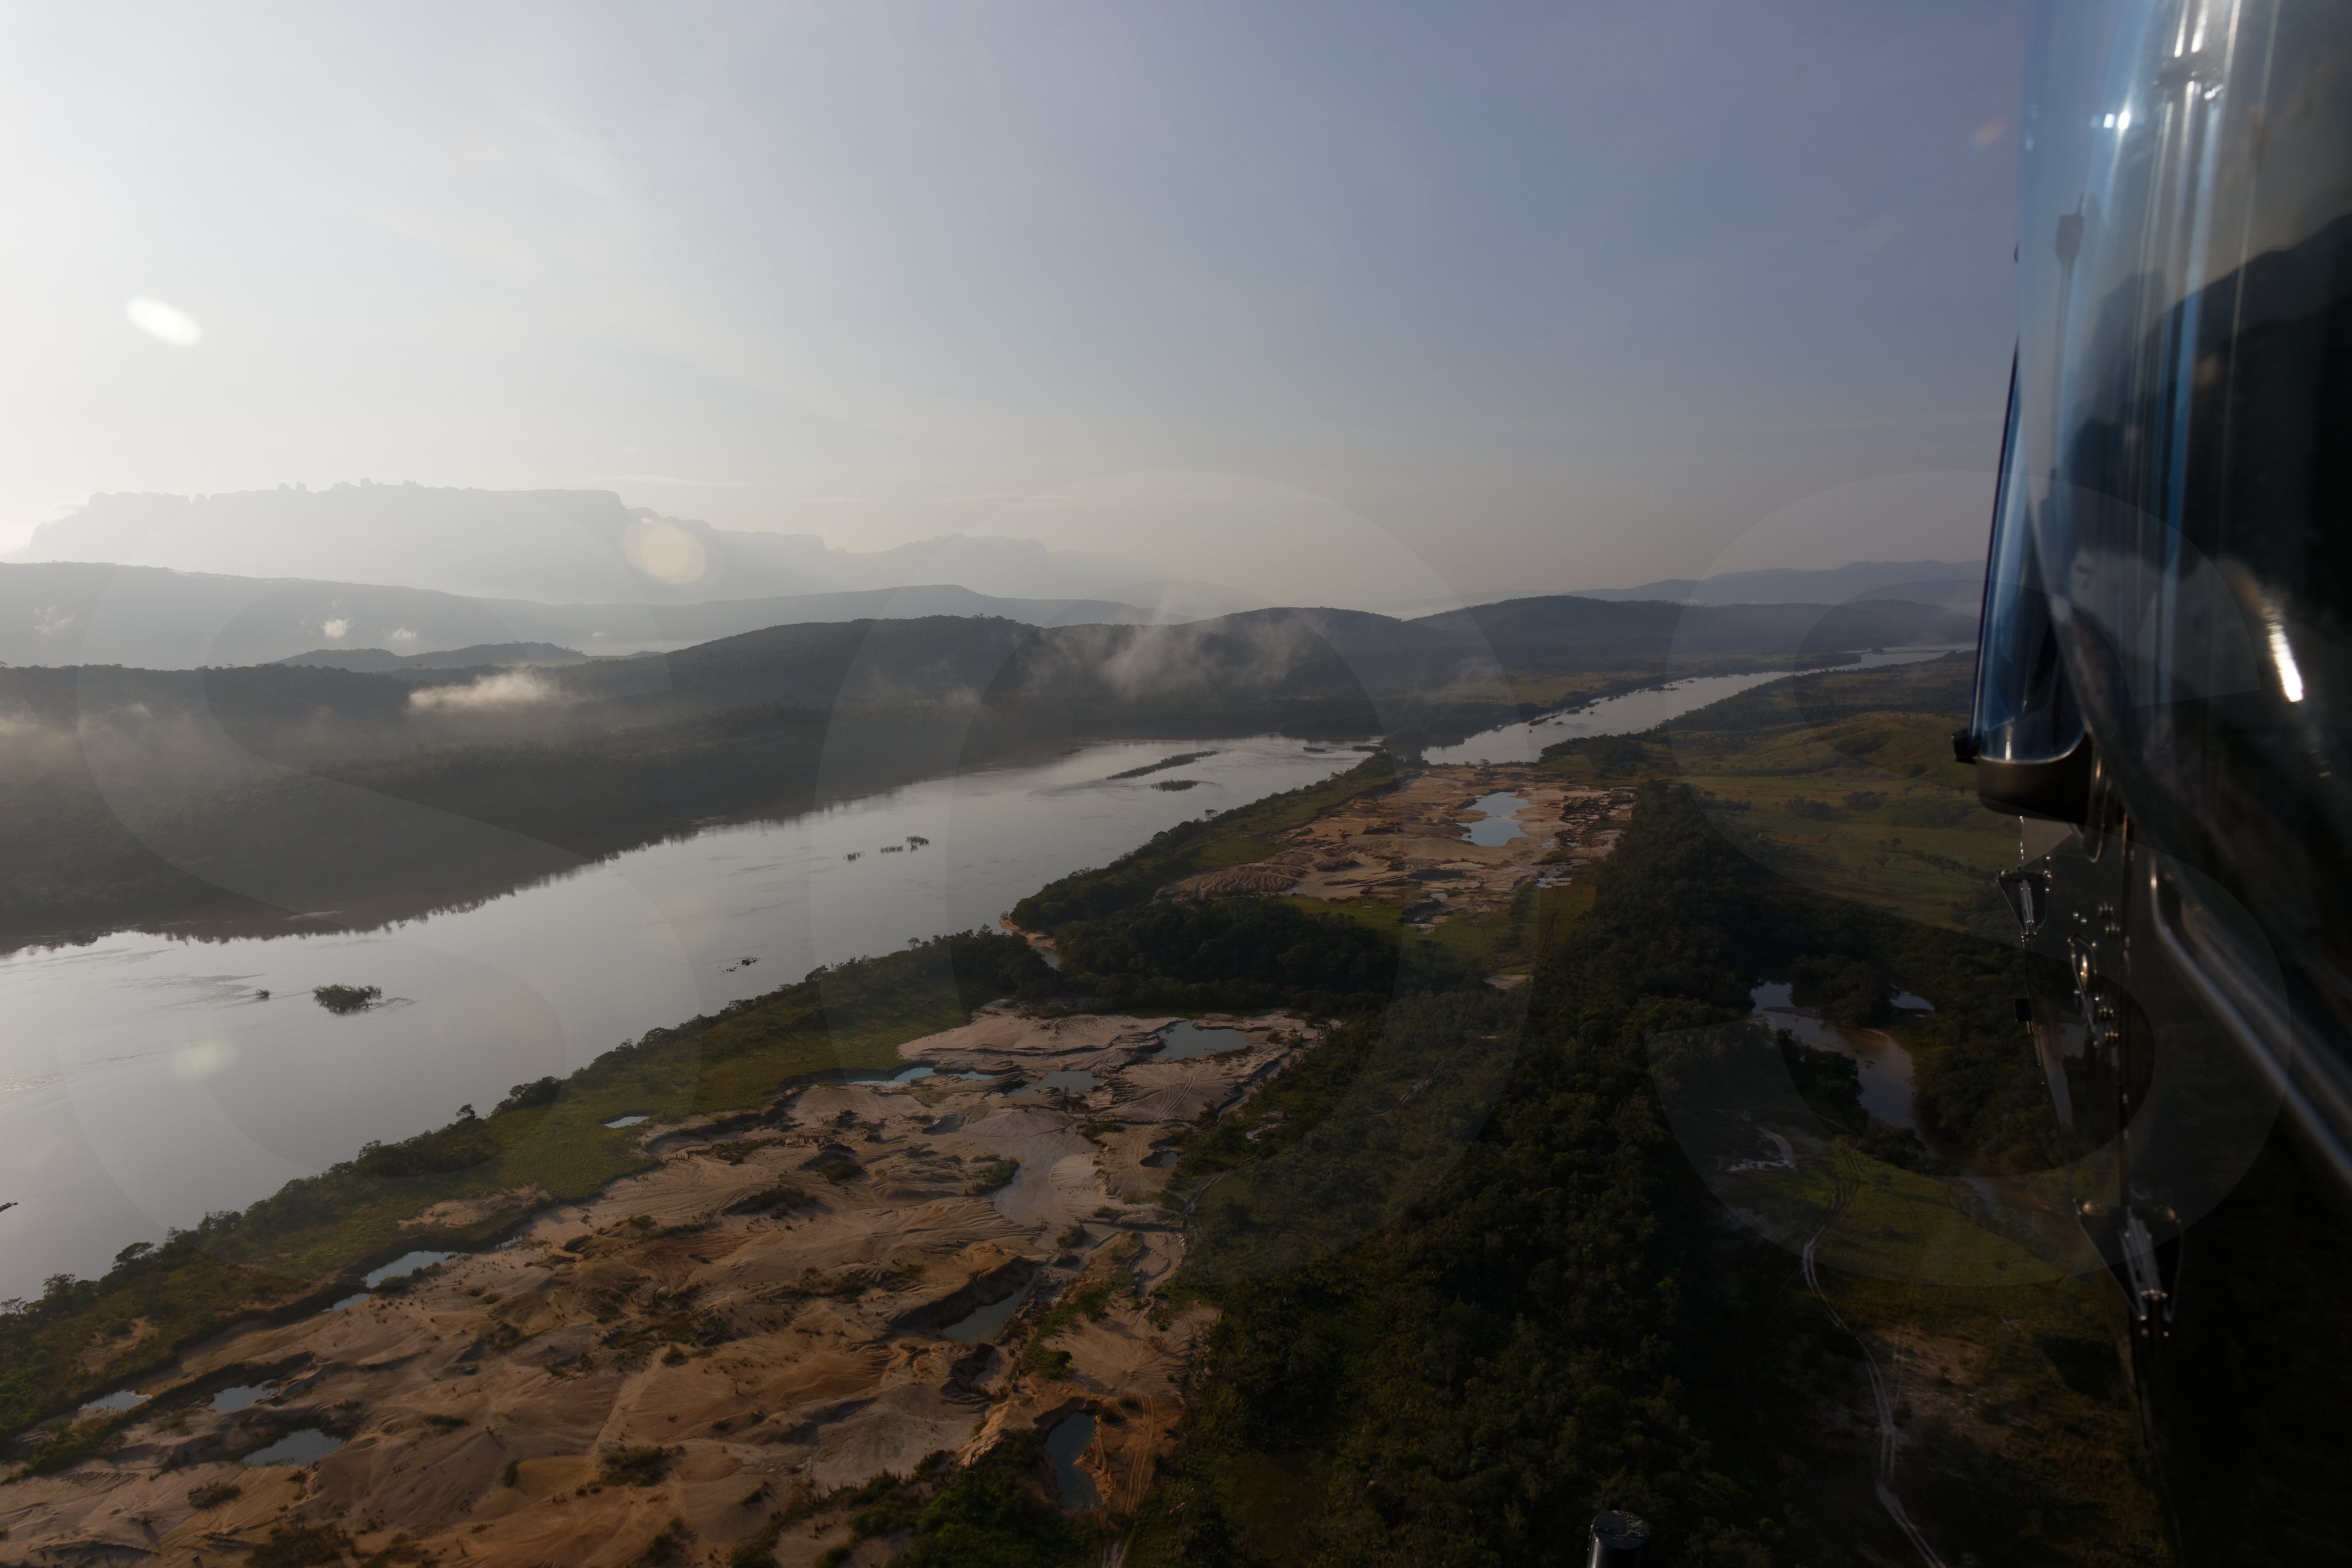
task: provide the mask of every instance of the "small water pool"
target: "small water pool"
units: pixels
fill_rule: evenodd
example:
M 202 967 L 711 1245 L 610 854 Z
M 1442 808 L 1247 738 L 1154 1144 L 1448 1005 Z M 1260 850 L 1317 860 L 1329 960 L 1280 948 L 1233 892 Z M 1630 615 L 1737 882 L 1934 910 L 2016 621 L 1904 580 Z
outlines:
M 1097 1085 L 1099 1081 L 1095 1073 L 1087 1070 L 1064 1069 L 1045 1073 L 1038 1081 L 1039 1086 L 1049 1089 L 1056 1089 L 1075 1093 L 1090 1093 Z
M 372 1290 L 391 1280 L 402 1277 L 461 1256 L 457 1252 L 416 1250 L 404 1254 L 362 1275 L 362 1282 Z
M 1470 842 L 1486 847 L 1498 847 L 1528 836 L 1517 821 L 1517 813 L 1530 805 L 1524 797 L 1514 792 L 1504 791 L 1487 794 L 1473 803 L 1469 810 L 1482 813 L 1480 821 L 1465 822 L 1465 836 Z
M 1101 1507 L 1101 1498 L 1093 1479 L 1076 1463 L 1094 1441 L 1097 1422 L 1094 1415 L 1082 1413 L 1066 1417 L 1048 1430 L 1045 1446 L 1055 1469 L 1062 1506 L 1068 1510 L 1090 1510 Z
M 849 1081 L 853 1086 L 879 1086 L 908 1083 L 934 1076 L 937 1070 L 929 1065 L 919 1065 L 907 1068 L 887 1078 L 871 1078 Z
M 248 1408 L 270 1394 L 274 1385 L 265 1384 L 229 1386 L 217 1392 L 211 1400 L 208 1408 L 215 1413 L 232 1413 Z
M 149 1396 L 142 1395 L 131 1389 L 122 1389 L 88 1402 L 81 1407 L 85 1411 L 102 1411 L 111 1413 L 119 1413 L 135 1408 L 147 1402 Z
M 982 1306 L 943 1331 L 944 1336 L 959 1343 L 976 1344 L 993 1338 L 1031 1294 L 1036 1280 L 1034 1275 L 1016 1291 L 1001 1301 Z
M 1202 1028 L 1181 1019 L 1160 1031 L 1163 1044 L 1148 1060 L 1158 1061 L 1189 1060 L 1248 1048 L 1253 1041 L 1240 1030 L 1229 1028 Z
M 1899 1128 L 1916 1130 L 1913 1064 L 1906 1050 L 1893 1038 L 1877 1030 L 1849 1030 L 1795 1008 L 1790 1002 L 1790 987 L 1785 983 L 1770 983 L 1757 988 L 1750 993 L 1755 1014 L 1774 1028 L 1789 1030 L 1804 1045 L 1842 1054 L 1857 1063 L 1861 1106 L 1874 1117 Z
M 603 1125 L 609 1129 L 620 1129 L 638 1125 L 651 1119 L 647 1113 L 628 1113 L 604 1122 Z
M 344 1440 L 317 1428 L 302 1428 L 289 1433 L 266 1448 L 246 1456 L 243 1462 L 249 1467 L 310 1464 L 339 1450 Z
M 331 1303 L 326 1310 L 331 1312 L 342 1311 L 365 1302 L 372 1299 L 369 1292 L 363 1291 L 341 1299 Z

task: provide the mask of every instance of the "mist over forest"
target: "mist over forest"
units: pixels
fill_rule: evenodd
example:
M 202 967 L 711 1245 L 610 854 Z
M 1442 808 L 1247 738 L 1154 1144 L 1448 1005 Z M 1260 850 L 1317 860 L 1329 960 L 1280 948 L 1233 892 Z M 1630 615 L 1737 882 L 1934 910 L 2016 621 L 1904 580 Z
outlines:
M 1877 646 L 1963 642 L 1974 630 L 1967 616 L 1905 601 L 1712 607 L 1551 596 L 1403 620 L 1360 612 L 1273 609 L 1172 624 L 1034 625 L 996 615 L 779 624 L 664 653 L 589 659 L 558 644 L 482 644 L 479 663 L 365 649 L 314 650 L 287 662 L 175 670 L 46 664 L 0 669 L 0 767 L 10 803 L 0 816 L 1 939 L 17 943 L 142 922 L 194 921 L 271 928 L 289 915 L 331 909 L 359 924 L 502 891 L 713 819 L 770 816 L 1076 738 L 1264 733 L 1435 742 L 1673 675 L 1819 664 Z

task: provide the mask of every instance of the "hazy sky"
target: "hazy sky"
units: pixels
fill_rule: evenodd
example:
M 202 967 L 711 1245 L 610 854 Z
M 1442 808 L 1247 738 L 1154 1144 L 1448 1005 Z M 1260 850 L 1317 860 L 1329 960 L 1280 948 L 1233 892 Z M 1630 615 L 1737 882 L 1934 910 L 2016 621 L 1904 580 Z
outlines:
M 2010 345 L 2015 110 L 2025 17 L 2018 1 L 1450 5 L 1280 0 L 988 0 L 988 4 L 231 5 L 14 5 L 0 11 L 0 549 L 95 490 L 217 491 L 352 479 L 618 489 L 633 505 L 869 549 L 963 528 L 1141 555 L 1181 575 L 1237 579 L 1255 531 L 1396 541 L 1465 593 L 1611 585 L 1726 568 L 1979 550 Z M 1284 573 L 1312 574 L 1314 549 L 1291 549 Z

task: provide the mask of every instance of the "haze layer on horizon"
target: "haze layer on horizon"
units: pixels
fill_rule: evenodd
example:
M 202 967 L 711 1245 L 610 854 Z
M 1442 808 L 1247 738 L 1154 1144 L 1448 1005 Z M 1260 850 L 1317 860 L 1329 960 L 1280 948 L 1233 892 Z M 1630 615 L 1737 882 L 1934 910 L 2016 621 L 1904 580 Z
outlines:
M 592 488 L 723 527 L 807 533 L 863 551 L 962 531 L 1133 556 L 1178 579 L 1229 581 L 1275 601 L 1364 604 L 1980 551 L 2009 347 L 2015 111 L 2023 7 L 1748 6 L 1427 6 L 1150 3 L 1124 6 L 552 6 L 13 8 L 0 16 L 0 152 L 17 242 L 0 250 L 2 550 L 97 491 L 215 492 L 373 478 L 501 488 Z

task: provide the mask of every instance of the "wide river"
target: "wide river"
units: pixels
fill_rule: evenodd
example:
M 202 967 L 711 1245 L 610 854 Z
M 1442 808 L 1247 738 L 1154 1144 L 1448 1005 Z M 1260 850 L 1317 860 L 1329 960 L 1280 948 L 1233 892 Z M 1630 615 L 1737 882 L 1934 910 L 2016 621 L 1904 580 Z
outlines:
M 1532 762 L 1545 747 L 1577 737 L 1638 733 L 1739 693 L 1790 675 L 1788 669 L 1723 676 L 1699 676 L 1643 689 L 1475 735 L 1455 746 L 1430 747 L 1424 754 L 1430 762 L 1449 764 Z M 1934 659 L 1951 650 L 1941 646 L 1923 649 L 1902 649 L 1864 654 L 1853 663 L 1833 667 L 1840 670 L 1868 668 Z
M 813 967 L 994 922 L 1016 900 L 1059 875 L 1111 860 L 1175 823 L 1316 781 L 1360 760 L 1351 747 L 1257 737 L 1090 744 L 1042 764 L 967 770 L 783 821 L 725 827 L 646 847 L 485 903 L 374 931 L 205 941 L 127 932 L 74 947 L 23 950 L 0 959 L 0 1298 L 33 1294 L 50 1273 L 100 1273 L 120 1248 L 255 1200 L 355 1153 L 367 1139 L 395 1140 L 446 1122 L 463 1103 L 487 1110 L 516 1083 L 575 1069 L 622 1041 L 800 978 Z M 1565 736 L 1639 730 L 1774 675 L 1680 682 L 1530 727 L 1516 724 L 1437 753 L 1433 761 L 1517 758 Z M 326 984 L 381 987 L 384 1004 L 356 1015 L 329 1015 L 310 996 Z M 1213 755 L 1135 779 L 1111 777 L 1182 751 Z

